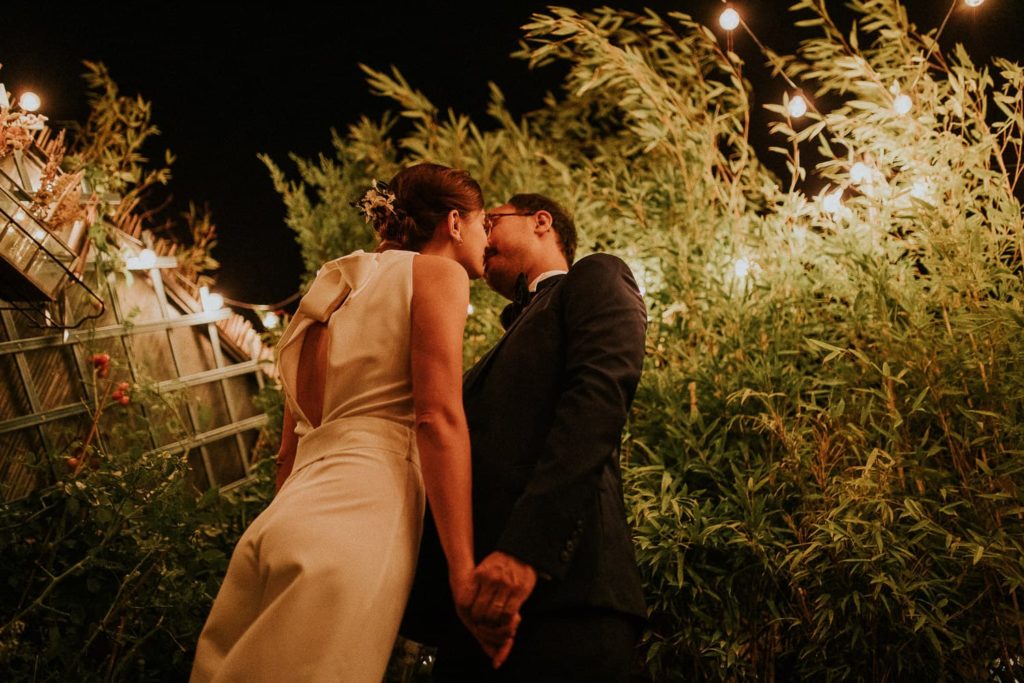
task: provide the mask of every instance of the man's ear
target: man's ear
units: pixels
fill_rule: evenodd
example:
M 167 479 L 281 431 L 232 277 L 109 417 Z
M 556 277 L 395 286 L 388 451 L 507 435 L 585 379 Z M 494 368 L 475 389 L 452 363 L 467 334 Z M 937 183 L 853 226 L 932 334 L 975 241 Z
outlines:
M 553 219 L 550 213 L 544 210 L 540 210 L 533 214 L 538 226 L 535 229 L 535 234 L 540 235 L 545 233 L 551 230 L 553 226 Z

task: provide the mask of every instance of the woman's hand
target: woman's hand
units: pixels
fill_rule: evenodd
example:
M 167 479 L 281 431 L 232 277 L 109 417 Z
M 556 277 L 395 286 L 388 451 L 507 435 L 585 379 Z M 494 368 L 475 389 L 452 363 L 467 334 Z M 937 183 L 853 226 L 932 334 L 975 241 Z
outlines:
M 521 617 L 518 612 L 502 623 L 477 621 L 472 618 L 472 608 L 478 597 L 479 588 L 473 569 L 450 574 L 450 583 L 457 613 L 462 622 L 471 633 L 491 660 L 492 666 L 496 669 L 502 665 L 510 654 L 514 641 L 515 634 L 521 621 Z

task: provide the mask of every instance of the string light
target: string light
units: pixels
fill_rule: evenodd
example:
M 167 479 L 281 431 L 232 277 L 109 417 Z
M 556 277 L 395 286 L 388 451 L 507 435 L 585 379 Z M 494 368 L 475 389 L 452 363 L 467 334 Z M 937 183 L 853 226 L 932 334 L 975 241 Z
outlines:
M 915 198 L 933 205 L 936 203 L 936 194 L 934 185 L 930 181 L 922 179 L 918 179 L 913 182 L 911 190 L 911 195 Z
M 898 115 L 903 116 L 909 113 L 913 106 L 913 102 L 909 95 L 901 93 L 894 98 L 893 105 L 893 109 Z
M 475 308 L 472 303 L 469 303 L 467 309 L 467 315 L 473 315 L 475 312 Z
M 857 161 L 859 162 L 854 163 L 850 170 L 850 178 L 853 183 L 858 185 L 870 179 L 872 175 L 871 169 L 867 164 Z
M 19 97 L 19 105 L 25 112 L 34 112 L 38 110 L 41 105 L 41 100 L 38 95 L 30 91 L 26 91 Z
M 128 247 L 121 253 L 125 261 L 125 265 L 128 270 L 139 271 L 148 271 L 154 269 L 163 269 L 176 268 L 178 265 L 177 259 L 174 255 L 162 256 L 158 256 L 151 248 L 144 248 L 135 255 Z
M 156 254 L 152 249 L 146 248 L 140 252 L 137 258 L 137 264 L 140 269 L 151 269 L 156 263 Z
M 804 116 L 808 110 L 808 106 L 804 97 L 798 94 L 789 100 L 787 108 L 790 116 L 793 118 L 799 118 Z
M 719 18 L 720 25 L 724 30 L 729 31 L 735 30 L 740 25 L 740 17 L 738 12 L 731 7 L 729 7 L 723 11 Z
M 265 329 L 275 329 L 280 323 L 280 318 L 274 311 L 266 311 L 260 317 L 262 323 Z
M 221 294 L 210 292 L 207 287 L 204 286 L 200 288 L 200 298 L 203 310 L 206 312 L 214 312 L 222 309 L 224 305 L 224 300 Z
M 978 7 L 983 4 L 984 0 L 965 0 L 965 4 L 970 7 L 975 8 L 973 7 Z
M 748 259 L 742 257 L 735 260 L 733 264 L 733 272 L 738 279 L 745 279 L 751 271 L 751 265 Z
M 843 209 L 842 198 L 843 192 L 841 188 L 825 195 L 823 202 L 823 207 L 826 212 L 833 215 L 840 213 Z

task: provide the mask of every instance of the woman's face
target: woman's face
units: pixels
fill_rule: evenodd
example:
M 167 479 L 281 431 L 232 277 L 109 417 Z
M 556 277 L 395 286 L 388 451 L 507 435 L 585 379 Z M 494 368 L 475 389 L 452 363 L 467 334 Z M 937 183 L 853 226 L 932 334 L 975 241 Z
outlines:
M 487 236 L 484 226 L 485 210 L 482 209 L 468 213 L 462 213 L 461 230 L 462 244 L 457 246 L 458 261 L 465 268 L 471 279 L 476 279 L 482 277 L 484 272 L 484 254 L 487 243 Z

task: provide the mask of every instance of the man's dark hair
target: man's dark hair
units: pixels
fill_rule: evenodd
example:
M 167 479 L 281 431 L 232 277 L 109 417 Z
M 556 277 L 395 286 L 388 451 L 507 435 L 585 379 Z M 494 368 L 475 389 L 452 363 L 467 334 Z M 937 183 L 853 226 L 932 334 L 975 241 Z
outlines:
M 541 194 L 531 193 L 515 194 L 508 202 L 519 211 L 526 212 L 546 211 L 551 215 L 553 228 L 558 236 L 560 241 L 561 250 L 566 259 L 568 265 L 573 265 L 577 242 L 577 233 L 573 218 L 563 206 L 554 200 Z

